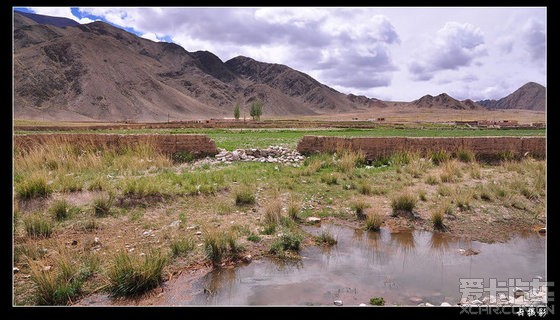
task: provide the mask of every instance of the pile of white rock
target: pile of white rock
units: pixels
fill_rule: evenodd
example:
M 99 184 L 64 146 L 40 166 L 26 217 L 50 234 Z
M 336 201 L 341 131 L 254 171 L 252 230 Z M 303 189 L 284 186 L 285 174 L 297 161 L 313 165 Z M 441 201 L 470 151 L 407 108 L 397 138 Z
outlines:
M 496 297 L 492 295 L 483 297 L 481 300 L 475 299 L 476 300 L 462 299 L 460 305 L 478 306 L 481 305 L 524 305 L 522 306 L 531 305 L 537 306 L 540 305 L 546 305 L 547 301 L 547 286 L 542 286 L 539 291 L 534 289 L 530 291 L 526 291 L 520 288 L 515 288 L 512 295 L 507 295 L 503 293 L 499 293 Z
M 306 158 L 295 150 L 291 150 L 280 146 L 271 146 L 265 149 L 257 149 L 253 148 L 249 149 L 239 149 L 232 151 L 228 151 L 224 149 L 219 149 L 219 153 L 214 158 L 219 162 L 228 164 L 237 161 L 243 161 L 247 162 L 251 161 L 256 162 L 281 163 L 288 164 L 296 164 L 304 160 Z

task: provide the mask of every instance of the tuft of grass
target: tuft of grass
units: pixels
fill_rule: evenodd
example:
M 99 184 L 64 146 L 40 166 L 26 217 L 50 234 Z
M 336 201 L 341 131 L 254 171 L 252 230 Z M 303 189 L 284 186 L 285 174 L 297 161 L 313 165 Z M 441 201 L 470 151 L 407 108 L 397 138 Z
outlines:
M 443 171 L 440 175 L 440 178 L 442 182 L 456 182 L 458 179 L 462 177 L 462 173 L 460 168 L 455 160 L 451 161 L 446 161 L 443 166 Z
M 261 234 L 266 235 L 271 235 L 275 233 L 276 227 L 278 225 L 274 224 L 265 224 L 265 226 L 261 233 Z
M 426 184 L 430 185 L 434 185 L 439 184 L 438 178 L 437 177 L 432 175 L 428 175 L 425 180 Z
M 394 216 L 400 212 L 406 212 L 411 213 L 414 208 L 415 208 L 416 204 L 416 197 L 409 193 L 402 193 L 393 198 L 391 204 L 393 211 Z
M 78 212 L 79 212 L 79 208 L 70 205 L 65 199 L 61 199 L 54 202 L 49 209 L 49 213 L 58 221 L 62 221 L 67 219 L 74 214 Z
M 27 200 L 29 199 L 49 196 L 53 191 L 51 187 L 47 182 L 46 178 L 40 175 L 36 175 L 24 180 L 20 183 L 16 185 L 16 193 L 19 198 Z
M 374 187 L 371 192 L 373 196 L 374 195 L 386 195 L 389 191 L 389 189 L 385 187 L 381 187 L 377 186 L 379 187 Z
M 289 197 L 288 206 L 287 211 L 288 215 L 292 220 L 297 221 L 299 220 L 298 214 L 301 209 L 302 205 L 301 206 L 301 201 L 295 194 L 291 193 Z
M 321 182 L 325 183 L 328 185 L 334 185 L 338 184 L 338 175 L 333 173 L 325 173 L 320 177 Z
M 424 189 L 418 191 L 418 195 L 420 200 L 425 202 L 426 200 L 427 202 L 427 193 Z
M 235 204 L 239 206 L 244 205 L 251 205 L 255 203 L 255 196 L 253 192 L 248 188 L 250 187 L 243 187 L 245 188 L 238 189 L 235 193 Z
M 211 261 L 215 267 L 219 266 L 224 256 L 229 253 L 234 255 L 239 252 L 243 251 L 243 247 L 238 244 L 236 237 L 232 232 L 222 233 L 215 231 L 207 231 L 204 241 L 204 248 L 206 255 Z
M 450 196 L 452 192 L 451 193 L 451 189 L 447 186 L 443 185 L 439 185 L 441 186 L 438 186 L 437 191 L 438 195 L 443 196 Z
M 172 257 L 175 257 L 184 256 L 193 250 L 195 246 L 194 240 L 189 237 L 186 237 L 182 238 L 173 240 L 170 244 L 170 246 L 172 253 Z
M 438 166 L 443 163 L 447 162 L 450 158 L 450 156 L 448 152 L 444 150 L 438 150 L 434 152 L 432 152 L 430 157 L 433 164 Z
M 364 214 L 365 209 L 369 207 L 369 206 L 365 201 L 364 199 L 357 199 L 359 200 L 355 200 L 351 205 L 352 210 L 354 210 L 358 219 L 362 220 L 365 219 L 365 212 Z
M 108 197 L 100 196 L 94 199 L 93 206 L 93 211 L 95 216 L 100 217 L 104 217 L 110 214 L 112 206 L 113 206 L 114 202 L 114 197 L 111 193 Z
M 431 217 L 431 221 L 433 226 L 435 230 L 444 230 L 445 226 L 444 225 L 444 208 L 443 211 L 441 207 L 432 212 Z
M 23 219 L 24 224 L 27 235 L 33 237 L 39 238 L 41 237 L 45 238 L 50 237 L 53 231 L 53 226 L 50 220 L 45 217 L 41 214 L 35 213 Z
M 408 165 L 415 157 L 411 152 L 407 151 L 396 151 L 391 157 L 391 164 L 395 165 L 400 166 Z
M 337 244 L 337 240 L 330 232 L 326 230 L 322 230 L 322 232 L 316 237 L 316 241 L 320 244 L 323 244 L 331 246 Z
M 80 225 L 81 229 L 87 232 L 91 232 L 95 230 L 99 229 L 99 225 L 97 221 L 95 219 L 91 218 L 87 220 L 80 223 Z
M 292 233 L 285 233 L 274 241 L 271 246 L 270 251 L 272 253 L 281 255 L 286 251 L 299 251 L 301 242 L 303 238 L 301 235 Z
M 35 284 L 37 289 L 35 295 L 38 305 L 66 305 L 72 302 L 73 299 L 80 295 L 83 283 L 82 279 L 75 277 L 76 273 L 76 267 L 66 258 L 59 257 L 55 266 L 50 270 L 44 270 L 42 266 L 36 262 L 29 262 L 31 279 Z
M 470 175 L 472 179 L 481 179 L 481 174 L 480 165 L 477 163 L 475 162 L 470 164 L 469 169 Z
M 338 164 L 338 168 L 340 172 L 347 173 L 353 173 L 354 169 L 357 167 L 363 166 L 365 163 L 365 156 L 361 150 L 357 151 L 345 150 L 341 152 L 340 162 Z
M 264 223 L 268 225 L 275 225 L 279 223 L 282 216 L 282 205 L 280 201 L 277 199 L 275 199 L 271 201 L 265 206 L 265 210 Z
M 465 189 L 467 190 L 456 190 L 454 196 L 454 201 L 457 207 L 461 209 L 462 210 L 468 210 L 470 207 L 470 202 L 473 198 L 473 191 L 469 189 Z
M 151 250 L 141 259 L 136 256 L 132 256 L 125 252 L 120 252 L 116 254 L 107 274 L 110 282 L 108 289 L 112 297 L 132 297 L 143 293 L 159 285 L 162 281 L 162 273 L 167 261 L 167 256 L 163 254 L 160 250 Z
M 382 306 L 385 304 L 385 301 L 383 297 L 373 297 L 370 299 L 370 303 L 371 305 Z
M 247 238 L 247 240 L 252 242 L 257 243 L 261 241 L 261 237 L 258 236 L 258 235 L 251 233 Z
M 475 156 L 473 151 L 471 150 L 465 149 L 461 149 L 457 151 L 456 156 L 459 161 L 466 163 L 470 163 L 474 161 L 475 161 Z
M 379 231 L 383 222 L 383 218 L 378 213 L 374 213 L 372 214 L 368 214 L 366 220 L 365 225 L 365 229 L 371 231 Z
M 371 195 L 372 193 L 372 188 L 371 184 L 370 184 L 366 182 L 361 182 L 358 186 L 358 192 L 363 195 Z
M 321 159 L 313 157 L 314 158 L 307 158 L 305 162 L 305 166 L 301 172 L 301 175 L 308 176 L 309 176 L 319 171 L 322 167 L 322 163 L 323 163 Z

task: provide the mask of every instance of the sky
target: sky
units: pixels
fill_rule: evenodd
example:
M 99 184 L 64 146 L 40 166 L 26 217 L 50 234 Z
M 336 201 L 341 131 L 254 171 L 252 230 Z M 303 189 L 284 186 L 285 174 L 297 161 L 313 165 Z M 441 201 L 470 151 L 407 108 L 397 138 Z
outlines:
M 263 62 L 284 64 L 305 73 L 345 94 L 351 93 L 390 101 L 412 101 L 426 94 L 437 95 L 444 92 L 458 99 L 498 99 L 511 93 L 530 80 L 546 86 L 547 74 L 546 47 L 547 46 L 546 7 L 355 7 L 319 8 L 261 7 L 77 7 L 28 7 L 24 11 L 69 18 L 81 23 L 87 23 L 99 20 L 110 23 L 152 41 L 174 42 L 189 51 L 207 50 L 215 54 L 224 62 L 241 54 Z

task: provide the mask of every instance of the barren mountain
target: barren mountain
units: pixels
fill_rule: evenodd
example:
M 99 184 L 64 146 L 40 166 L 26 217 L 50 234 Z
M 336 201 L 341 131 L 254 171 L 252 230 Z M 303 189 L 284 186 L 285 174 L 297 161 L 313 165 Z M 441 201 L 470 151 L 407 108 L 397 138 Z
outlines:
M 415 106 L 419 108 L 440 108 L 455 109 L 466 110 L 483 109 L 486 108 L 476 103 L 469 99 L 461 101 L 455 99 L 444 93 L 437 96 L 426 95 L 417 100 L 411 102 L 411 105 Z
M 206 51 L 189 52 L 177 44 L 150 41 L 105 23 L 98 22 L 61 28 L 48 24 L 38 24 L 43 20 L 14 12 L 14 117 L 19 118 L 69 120 L 91 120 L 118 121 L 122 120 L 155 121 L 178 120 L 217 117 L 231 117 L 234 103 L 239 103 L 246 114 L 251 102 L 258 98 L 264 102 L 264 115 L 295 115 L 333 113 L 365 110 L 372 107 L 385 107 L 384 103 L 380 100 L 343 94 L 318 82 L 309 76 L 284 65 L 264 63 L 245 57 L 236 57 L 224 63 L 216 55 Z
M 478 103 L 492 109 L 523 109 L 544 111 L 546 104 L 546 87 L 534 82 L 529 82 L 507 96 L 498 100 L 486 100 L 478 101 Z

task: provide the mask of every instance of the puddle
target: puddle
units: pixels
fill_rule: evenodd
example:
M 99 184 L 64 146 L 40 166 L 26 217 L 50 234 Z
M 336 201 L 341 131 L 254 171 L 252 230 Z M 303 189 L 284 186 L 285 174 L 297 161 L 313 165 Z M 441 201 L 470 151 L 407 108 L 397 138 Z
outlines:
M 164 305 L 333 305 L 333 300 L 342 300 L 345 305 L 367 304 L 372 296 L 382 296 L 389 305 L 416 305 L 423 301 L 438 305 L 445 301 L 453 305 L 461 301 L 460 278 L 484 278 L 485 287 L 491 277 L 503 282 L 513 278 L 529 281 L 537 276 L 545 277 L 545 238 L 534 234 L 519 235 L 504 243 L 487 244 L 474 241 L 465 241 L 438 233 L 419 231 L 390 233 L 386 230 L 370 232 L 331 225 L 324 227 L 338 239 L 338 244 L 332 247 L 311 247 L 301 250 L 302 260 L 280 262 L 267 258 L 254 261 L 250 264 L 231 269 L 215 270 L 194 281 L 189 281 L 186 294 L 186 282 L 179 279 L 166 285 L 165 293 L 160 303 Z M 460 254 L 459 249 L 479 250 L 479 254 L 467 256 Z M 321 233 L 321 227 L 307 227 L 306 231 L 316 234 Z

